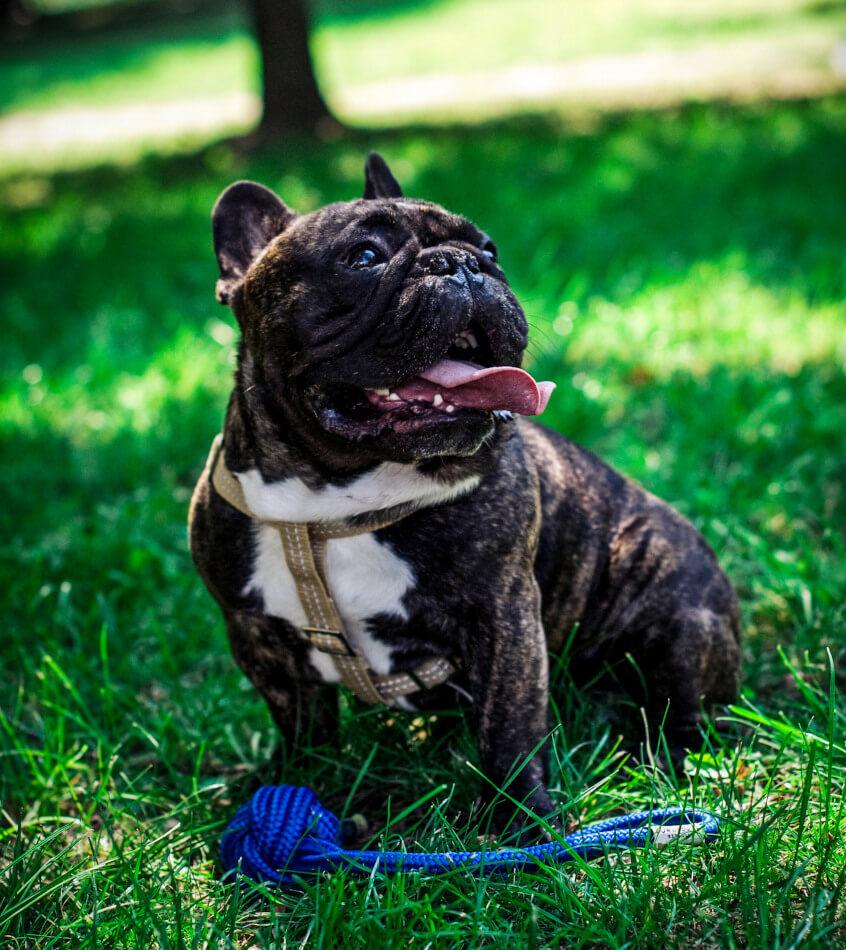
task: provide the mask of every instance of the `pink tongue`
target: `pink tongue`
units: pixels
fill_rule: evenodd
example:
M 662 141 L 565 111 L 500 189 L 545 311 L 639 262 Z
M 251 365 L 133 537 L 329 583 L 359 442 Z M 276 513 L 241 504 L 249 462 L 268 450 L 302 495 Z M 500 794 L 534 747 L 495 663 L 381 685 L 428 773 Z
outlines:
M 450 390 L 444 395 L 447 401 L 457 406 L 493 410 L 506 410 L 525 415 L 540 415 L 545 409 L 556 384 L 549 382 L 536 382 L 530 374 L 519 368 L 506 366 L 484 368 L 472 363 L 452 360 L 443 360 L 421 372 L 417 378 L 396 391 L 404 399 L 412 399 L 418 395 L 428 398 L 432 393 L 432 383 L 437 390 Z

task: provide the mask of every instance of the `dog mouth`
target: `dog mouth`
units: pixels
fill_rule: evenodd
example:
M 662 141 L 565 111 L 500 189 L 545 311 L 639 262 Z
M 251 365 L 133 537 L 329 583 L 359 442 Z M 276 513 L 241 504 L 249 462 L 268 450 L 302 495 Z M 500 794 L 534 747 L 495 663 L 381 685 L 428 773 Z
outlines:
M 534 416 L 543 412 L 556 385 L 550 382 L 536 382 L 529 373 L 519 367 L 493 365 L 494 359 L 486 337 L 479 327 L 472 324 L 458 333 L 444 357 L 416 375 L 393 386 L 382 388 L 367 388 L 348 385 L 312 386 L 307 393 L 308 400 L 324 427 L 348 438 L 359 439 L 379 436 L 389 432 L 400 434 L 415 433 L 463 421 L 497 419 L 507 421 L 515 414 Z

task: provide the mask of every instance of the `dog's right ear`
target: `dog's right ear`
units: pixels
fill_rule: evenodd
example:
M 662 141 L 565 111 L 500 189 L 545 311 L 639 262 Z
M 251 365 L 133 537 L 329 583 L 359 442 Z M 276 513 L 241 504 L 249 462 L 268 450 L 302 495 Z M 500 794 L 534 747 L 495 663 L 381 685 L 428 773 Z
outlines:
M 234 290 L 242 280 L 253 261 L 260 255 L 274 237 L 280 234 L 296 216 L 273 192 L 261 185 L 250 181 L 239 181 L 228 187 L 217 200 L 212 213 L 212 227 L 215 253 L 220 267 L 220 276 L 216 285 L 216 296 L 219 302 L 229 304 Z

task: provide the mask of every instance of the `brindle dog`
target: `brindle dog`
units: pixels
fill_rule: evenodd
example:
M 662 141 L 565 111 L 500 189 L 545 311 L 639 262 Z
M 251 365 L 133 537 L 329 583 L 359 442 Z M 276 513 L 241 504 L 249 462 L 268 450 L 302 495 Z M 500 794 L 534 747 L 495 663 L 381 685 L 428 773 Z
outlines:
M 235 383 L 223 430 L 224 457 L 257 521 L 222 499 L 205 471 L 196 487 L 191 518 L 191 549 L 199 572 L 223 611 L 236 661 L 262 694 L 285 741 L 295 742 L 307 723 L 313 740 L 331 739 L 337 725 L 337 669 L 304 637 L 302 605 L 275 529 L 260 520 L 377 525 L 388 511 L 392 525 L 327 542 L 325 578 L 350 643 L 378 675 L 413 670 L 429 658 L 455 657 L 457 671 L 442 683 L 396 700 L 404 708 L 427 710 L 468 702 L 484 772 L 500 786 L 520 762 L 524 764 L 508 791 L 542 815 L 554 810 L 547 790 L 548 658 L 569 643 L 571 669 L 578 679 L 617 666 L 637 668 L 643 703 L 655 732 L 660 722 L 673 756 L 698 743 L 701 709 L 735 698 L 739 674 L 738 615 L 735 594 L 701 535 L 677 512 L 563 437 L 515 415 L 541 412 L 551 389 L 518 370 L 527 344 L 527 324 L 487 235 L 469 221 L 432 203 L 405 198 L 383 160 L 373 154 L 367 162 L 365 197 L 298 216 L 261 185 L 240 181 L 224 191 L 213 212 L 214 244 L 220 267 L 217 298 L 232 308 L 241 330 Z M 498 811 L 500 826 L 512 812 L 509 806 Z

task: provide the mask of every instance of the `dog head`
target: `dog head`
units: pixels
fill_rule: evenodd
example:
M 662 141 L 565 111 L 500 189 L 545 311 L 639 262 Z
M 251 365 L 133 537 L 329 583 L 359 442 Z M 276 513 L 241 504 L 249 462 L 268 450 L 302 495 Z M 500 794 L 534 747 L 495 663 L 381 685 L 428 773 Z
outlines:
M 213 211 L 213 234 L 220 271 L 216 297 L 231 307 L 243 331 L 239 362 L 239 385 L 251 387 L 253 405 L 258 405 L 289 434 L 355 459 L 411 462 L 441 456 L 472 456 L 509 413 L 540 414 L 553 384 L 537 383 L 519 368 L 527 341 L 527 321 L 497 262 L 497 251 L 489 237 L 471 222 L 432 203 L 406 198 L 383 160 L 375 153 L 367 159 L 364 198 L 329 205 L 307 215 L 297 215 L 265 187 L 251 182 L 234 183 L 220 197 Z

